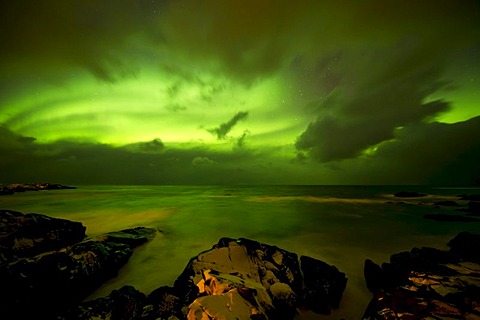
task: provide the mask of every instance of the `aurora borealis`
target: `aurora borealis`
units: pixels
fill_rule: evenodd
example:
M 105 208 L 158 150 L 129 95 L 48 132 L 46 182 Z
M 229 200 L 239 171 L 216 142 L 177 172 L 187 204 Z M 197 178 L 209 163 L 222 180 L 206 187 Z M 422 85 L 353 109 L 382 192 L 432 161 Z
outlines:
M 480 179 L 480 4 L 474 0 L 414 1 L 371 1 L 175 0 L 110 0 L 28 1 L 2 1 L 0 5 L 0 182 L 48 181 L 73 184 L 411 184 L 479 185 Z

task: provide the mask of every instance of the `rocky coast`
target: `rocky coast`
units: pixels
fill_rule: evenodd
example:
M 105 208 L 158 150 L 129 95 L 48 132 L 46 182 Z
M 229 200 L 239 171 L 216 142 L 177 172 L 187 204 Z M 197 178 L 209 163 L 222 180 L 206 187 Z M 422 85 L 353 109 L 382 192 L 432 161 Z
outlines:
M 220 238 L 212 247 L 185 261 L 186 267 L 180 271 L 172 287 L 159 282 L 152 292 L 142 292 L 129 284 L 114 290 L 108 296 L 86 301 L 87 297 L 106 281 L 115 277 L 121 268 L 126 265 L 138 247 L 159 236 L 161 231 L 154 228 L 138 227 L 109 232 L 89 237 L 82 223 L 33 213 L 27 214 L 10 210 L 0 210 L 0 317 L 8 319 L 189 319 L 292 319 L 307 310 L 324 315 L 342 306 L 341 299 L 348 282 L 348 275 L 326 262 L 304 255 L 300 256 L 276 246 L 244 238 Z M 449 251 L 423 247 L 393 254 L 389 261 L 380 265 L 366 257 L 364 267 L 365 285 L 372 293 L 372 298 L 363 315 L 362 319 L 480 319 L 480 234 L 461 232 L 448 243 Z M 438 201 L 428 204 L 461 216 L 470 217 L 476 215 L 476 197 L 461 195 L 455 203 Z M 428 196 L 404 195 L 399 205 L 407 205 Z

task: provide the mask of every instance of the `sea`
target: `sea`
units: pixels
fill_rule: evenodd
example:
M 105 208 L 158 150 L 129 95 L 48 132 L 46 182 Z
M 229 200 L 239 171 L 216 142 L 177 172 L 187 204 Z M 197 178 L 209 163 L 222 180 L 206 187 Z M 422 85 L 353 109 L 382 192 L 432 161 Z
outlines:
M 453 200 L 464 206 L 466 202 L 458 201 L 458 194 L 480 194 L 480 188 L 459 188 L 420 186 L 136 186 L 79 186 L 73 190 L 57 190 L 19 193 L 0 197 L 0 209 L 8 209 L 28 213 L 37 213 L 81 222 L 87 227 L 87 235 L 93 237 L 107 232 L 140 226 L 151 227 L 158 229 L 157 235 L 153 240 L 137 248 L 127 264 L 120 271 L 118 277 L 109 281 L 91 295 L 89 299 L 105 296 L 124 285 L 131 285 L 147 294 L 161 286 L 173 284 L 191 258 L 203 251 L 210 249 L 222 237 L 238 238 L 243 237 L 279 247 L 297 254 L 310 256 L 335 266 L 347 275 L 348 283 L 338 310 L 333 310 L 330 315 L 319 315 L 306 311 L 300 313 L 297 319 L 360 319 L 371 297 L 363 278 L 363 262 L 368 258 L 379 264 L 387 262 L 392 254 L 423 246 L 447 249 L 447 242 L 461 231 L 480 232 L 480 222 L 439 222 L 422 218 L 427 213 L 445 213 L 460 214 L 455 207 L 439 207 L 434 203 L 444 200 Z M 392 195 L 400 190 L 425 193 L 426 197 L 403 199 Z

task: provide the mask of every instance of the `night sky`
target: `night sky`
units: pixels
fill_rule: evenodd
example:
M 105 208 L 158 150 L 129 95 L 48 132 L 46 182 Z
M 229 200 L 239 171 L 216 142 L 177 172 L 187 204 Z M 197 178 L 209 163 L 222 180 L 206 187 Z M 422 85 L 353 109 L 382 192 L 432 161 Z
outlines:
M 480 2 L 465 0 L 389 1 L 173 0 L 41 0 L 0 1 L 0 183 L 37 181 L 76 184 L 401 184 L 480 185 Z

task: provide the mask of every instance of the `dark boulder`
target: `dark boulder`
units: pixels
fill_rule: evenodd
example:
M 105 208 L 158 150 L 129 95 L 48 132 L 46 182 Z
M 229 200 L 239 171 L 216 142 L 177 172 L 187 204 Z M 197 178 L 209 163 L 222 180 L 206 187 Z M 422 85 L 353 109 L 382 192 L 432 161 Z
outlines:
M 366 283 L 367 287 L 370 291 L 374 293 L 375 292 L 379 289 L 385 287 L 385 281 L 383 271 L 381 267 L 373 262 L 372 260 L 368 259 L 366 259 L 364 265 L 364 276 Z
M 177 293 L 184 302 L 184 305 L 189 305 L 187 316 L 189 320 L 202 319 L 210 314 L 228 314 L 239 319 L 255 318 L 260 319 L 293 319 L 299 306 L 312 307 L 314 311 L 329 312 L 329 308 L 337 308 L 346 284 L 345 275 L 332 266 L 318 260 L 307 257 L 301 257 L 304 278 L 301 273 L 297 255 L 274 246 L 264 244 L 251 240 L 242 238 L 238 239 L 222 238 L 211 250 L 200 253 L 197 257 L 192 258 L 183 272 L 176 281 L 174 286 Z
M 93 239 L 85 239 L 85 228 L 81 223 L 35 214 L 24 214 L 3 209 L 0 213 L 0 251 L 3 262 L 0 266 L 0 314 L 10 318 L 50 318 L 62 308 L 77 304 L 84 299 L 107 280 L 117 275 L 119 269 L 127 262 L 135 247 L 154 237 L 157 231 L 153 229 L 140 227 L 106 234 Z
M 30 312 L 42 315 L 48 315 L 56 311 L 59 306 L 67 306 L 73 303 L 78 303 L 89 295 L 105 281 L 115 276 L 121 266 L 125 264 L 132 253 L 132 249 L 128 245 L 109 242 L 103 242 L 88 240 L 64 249 L 41 254 L 31 258 L 23 258 L 0 268 L 0 282 L 2 286 L 0 293 L 0 313 L 25 317 L 31 316 Z
M 343 292 L 346 288 L 347 280 L 344 273 L 340 272 L 337 268 L 319 260 L 306 256 L 302 256 L 300 259 L 302 271 L 303 271 L 305 287 L 302 292 L 303 305 L 316 313 L 329 314 L 331 308 L 338 308 L 342 297 Z
M 147 298 L 147 305 L 145 305 L 142 319 L 180 319 L 184 318 L 184 312 L 186 308 L 179 296 L 178 292 L 173 287 L 163 286 L 156 289 L 149 294 Z
M 406 191 L 401 191 L 394 194 L 395 197 L 410 198 L 422 197 L 426 196 L 426 194 L 414 192 Z
M 63 219 L 54 218 L 39 214 L 24 214 L 19 212 L 8 210 L 0 210 L 0 265 L 7 262 L 23 257 L 31 257 L 41 253 L 66 247 L 81 241 L 85 238 L 85 227 L 79 222 L 75 222 Z
M 461 232 L 455 237 L 449 241 L 448 245 L 450 248 L 450 253 L 458 257 L 463 260 L 471 261 L 480 262 L 480 234 L 474 234 L 467 232 Z
M 145 295 L 131 286 L 125 286 L 117 290 L 112 291 L 110 295 L 106 297 L 84 302 L 77 306 L 71 308 L 57 317 L 57 320 L 71 320 L 75 319 L 80 320 L 103 319 L 126 320 L 143 318 L 142 317 L 147 299 Z
M 368 263 L 370 271 L 364 273 L 370 275 L 370 280 L 366 279 L 370 287 L 377 287 L 362 319 L 378 320 L 397 319 L 475 319 L 480 316 L 480 311 L 477 306 L 480 305 L 480 266 L 479 262 L 480 254 L 480 235 L 462 233 L 450 241 L 450 251 L 446 251 L 430 248 L 412 249 L 412 251 L 392 255 L 389 263 L 383 263 L 380 274 L 384 281 L 374 281 L 375 285 L 371 285 L 372 279 L 377 279 L 376 274 L 380 273 L 377 267 L 373 267 Z M 374 270 L 374 276 L 370 270 Z

